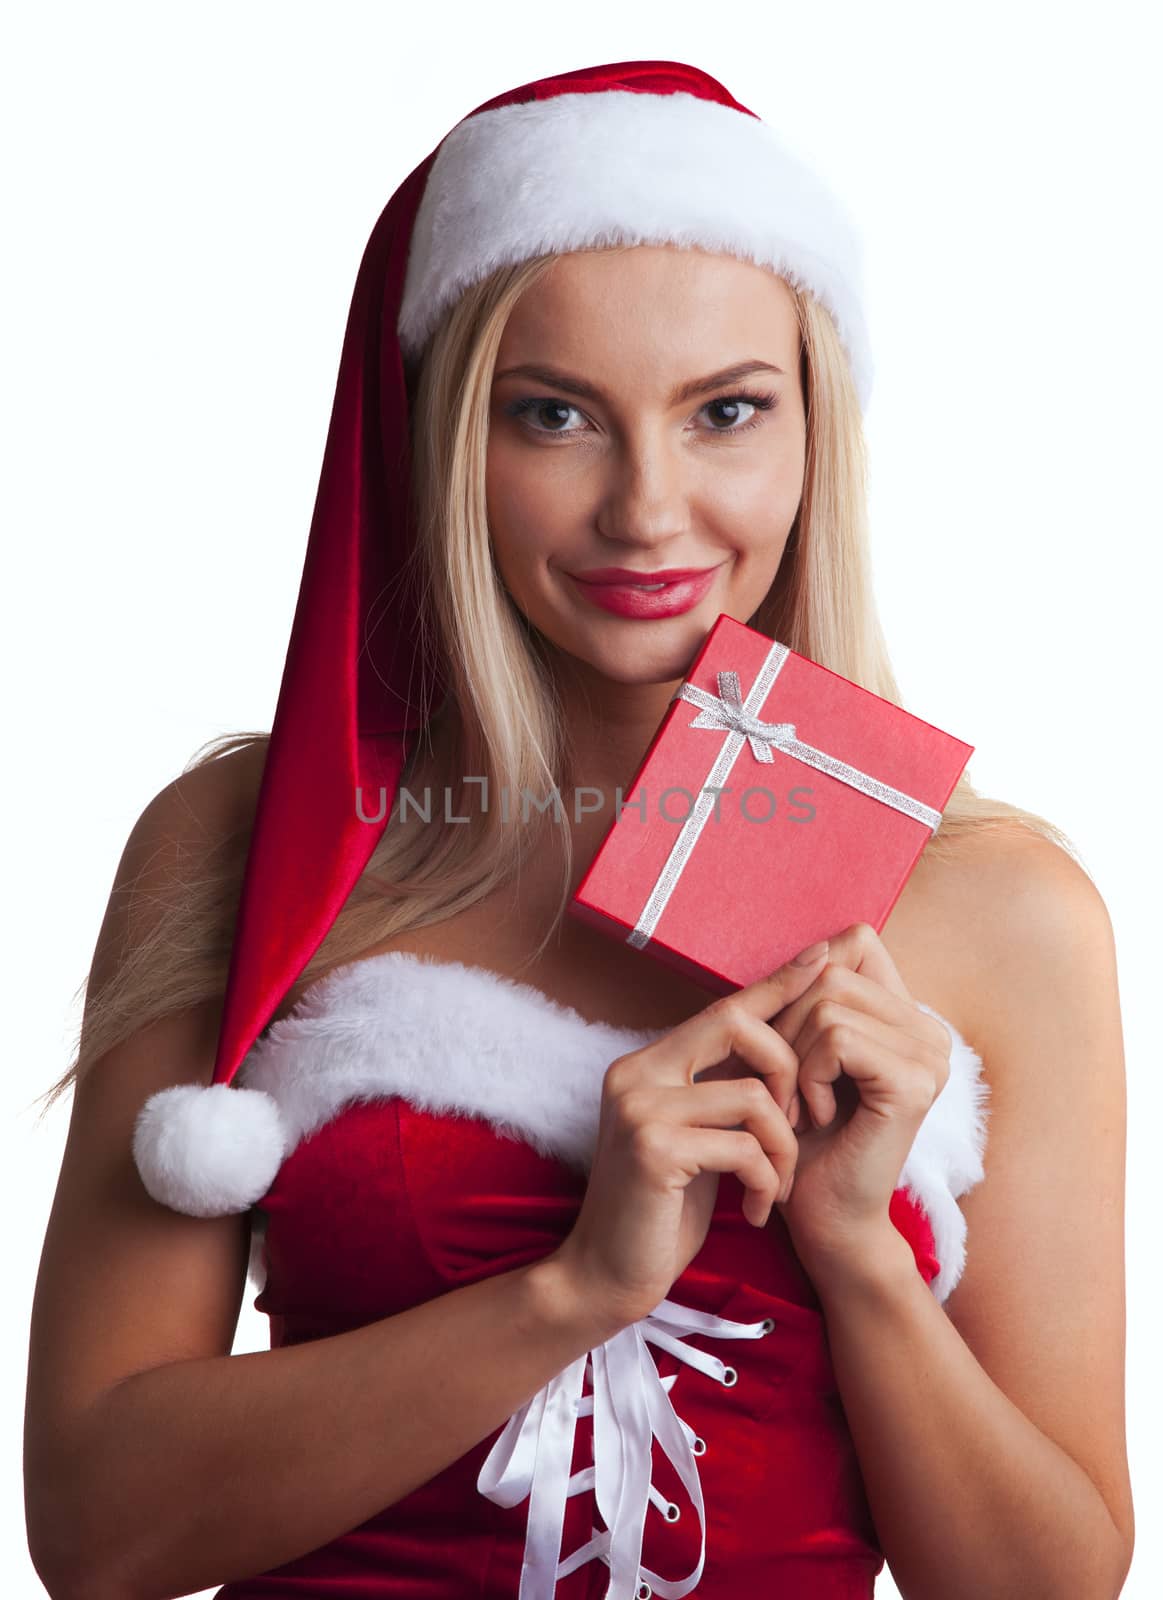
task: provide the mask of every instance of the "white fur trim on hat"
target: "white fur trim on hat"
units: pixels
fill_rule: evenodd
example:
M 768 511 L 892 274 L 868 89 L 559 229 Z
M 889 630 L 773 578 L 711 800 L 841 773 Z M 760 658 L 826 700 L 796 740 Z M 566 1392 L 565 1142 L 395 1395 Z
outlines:
M 612 89 L 507 105 L 469 115 L 450 131 L 438 147 L 415 220 L 397 329 L 402 353 L 415 358 L 446 310 L 472 285 L 497 269 L 539 256 L 618 244 L 671 244 L 730 255 L 764 266 L 816 297 L 830 312 L 849 358 L 861 409 L 867 410 L 874 367 L 863 302 L 862 252 L 858 233 L 834 193 L 760 118 L 686 92 L 658 94 Z
M 239 1070 L 236 1087 L 166 1089 L 153 1097 L 140 1112 L 134 1150 L 147 1189 L 165 1204 L 201 1216 L 246 1210 L 269 1189 L 285 1156 L 350 1104 L 399 1096 L 421 1111 L 475 1117 L 584 1173 L 596 1145 L 604 1072 L 613 1060 L 660 1037 L 667 1029 L 634 1030 L 590 1020 L 533 987 L 483 968 L 402 952 L 390 952 L 338 967 L 309 986 L 295 1007 L 254 1045 Z M 921 1005 L 945 1024 L 951 1037 L 950 1076 L 920 1127 L 898 1180 L 922 1204 L 932 1228 L 940 1271 L 930 1287 L 943 1301 L 959 1279 L 965 1262 L 966 1222 L 956 1200 L 984 1177 L 987 1089 L 979 1056 L 937 1011 Z M 251 1275 L 261 1285 L 257 1252 L 252 1254 Z

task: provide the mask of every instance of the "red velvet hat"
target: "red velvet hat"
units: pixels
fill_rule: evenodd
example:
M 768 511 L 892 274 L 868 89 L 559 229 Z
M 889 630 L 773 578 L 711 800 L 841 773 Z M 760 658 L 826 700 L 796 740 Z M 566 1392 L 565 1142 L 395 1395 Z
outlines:
M 708 74 L 680 62 L 637 61 L 585 68 L 529 83 L 485 102 L 462 120 L 398 187 L 373 227 L 355 283 L 305 562 L 247 860 L 212 1085 L 163 1089 L 141 1108 L 133 1150 L 146 1188 L 158 1201 L 197 1216 L 246 1211 L 267 1191 L 285 1155 L 286 1139 L 275 1100 L 260 1091 L 229 1087 L 245 1056 L 326 935 L 383 834 L 406 757 L 443 691 L 442 663 L 417 659 L 416 600 L 411 580 L 410 423 L 404 364 L 419 359 L 432 331 L 465 289 L 507 263 L 617 243 L 674 243 L 764 264 L 815 296 L 831 313 L 848 356 L 861 405 L 866 407 L 872 380 L 857 234 L 835 197 L 765 124 Z M 428 685 L 429 704 L 414 702 L 418 684 Z

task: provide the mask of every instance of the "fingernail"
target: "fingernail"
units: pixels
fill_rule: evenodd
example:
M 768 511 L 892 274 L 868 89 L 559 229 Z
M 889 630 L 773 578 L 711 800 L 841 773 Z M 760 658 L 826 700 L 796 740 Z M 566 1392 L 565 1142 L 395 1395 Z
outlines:
M 829 947 L 829 940 L 822 940 L 802 950 L 794 959 L 792 964 L 803 966 L 808 966 L 817 960 L 826 953 Z

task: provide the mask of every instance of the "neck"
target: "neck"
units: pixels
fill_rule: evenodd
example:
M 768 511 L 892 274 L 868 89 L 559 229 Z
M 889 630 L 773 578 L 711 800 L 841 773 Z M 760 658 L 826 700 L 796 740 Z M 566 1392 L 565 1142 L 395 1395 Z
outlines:
M 618 788 L 627 799 L 631 783 L 683 677 L 665 682 L 625 684 L 612 681 L 576 659 L 562 657 L 554 662 L 554 680 L 568 732 L 567 769 L 563 777 L 563 800 L 571 797 L 575 789 L 586 788 L 600 790 L 605 818 L 611 821 Z M 596 804 L 595 796 L 585 796 L 585 804 Z

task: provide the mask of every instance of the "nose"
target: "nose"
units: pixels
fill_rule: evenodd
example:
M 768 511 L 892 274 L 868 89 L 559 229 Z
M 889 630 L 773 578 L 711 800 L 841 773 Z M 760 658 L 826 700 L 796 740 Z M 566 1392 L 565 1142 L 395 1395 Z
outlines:
M 656 430 L 645 428 L 621 440 L 617 449 L 606 454 L 602 470 L 609 475 L 601 495 L 597 523 L 599 531 L 613 543 L 645 549 L 659 548 L 689 533 L 691 520 L 688 486 L 679 448 L 667 440 L 661 427 Z

